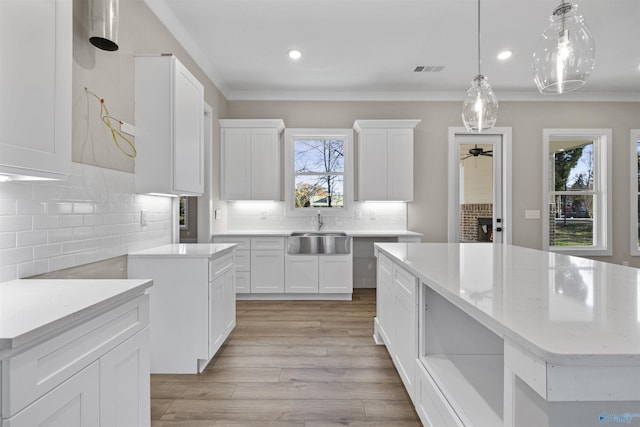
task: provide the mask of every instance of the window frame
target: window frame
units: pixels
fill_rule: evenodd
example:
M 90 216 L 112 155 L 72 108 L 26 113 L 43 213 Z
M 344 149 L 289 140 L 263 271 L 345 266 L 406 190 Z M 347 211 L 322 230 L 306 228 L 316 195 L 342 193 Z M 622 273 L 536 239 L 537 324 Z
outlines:
M 353 129 L 330 129 L 308 128 L 286 128 L 284 134 L 284 142 L 285 154 L 284 158 L 285 172 L 285 214 L 289 216 L 298 216 L 315 215 L 319 210 L 322 215 L 333 216 L 353 216 L 354 202 L 354 174 Z M 338 139 L 344 141 L 344 148 L 343 203 L 343 208 L 295 208 L 295 180 L 296 176 L 295 169 L 295 139 Z
M 542 237 L 543 249 L 548 251 L 581 256 L 608 256 L 612 255 L 612 179 L 612 129 L 543 129 L 543 152 L 542 215 Z M 549 151 L 551 141 L 562 141 L 581 140 L 593 142 L 594 172 L 595 179 L 592 190 L 585 192 L 593 195 L 594 201 L 593 231 L 595 240 L 593 246 L 551 246 L 549 237 L 550 227 L 550 214 L 549 201 L 551 193 L 556 192 L 550 190 L 550 174 L 553 169 L 551 165 Z
M 640 199 L 640 190 L 638 187 L 637 173 L 638 175 L 638 164 L 637 160 L 638 150 L 638 143 L 640 143 L 640 129 L 631 129 L 630 134 L 630 217 L 630 232 L 631 230 L 630 253 L 633 256 L 640 256 L 640 242 L 638 242 L 637 231 L 639 226 L 640 226 L 638 218 L 638 202 Z

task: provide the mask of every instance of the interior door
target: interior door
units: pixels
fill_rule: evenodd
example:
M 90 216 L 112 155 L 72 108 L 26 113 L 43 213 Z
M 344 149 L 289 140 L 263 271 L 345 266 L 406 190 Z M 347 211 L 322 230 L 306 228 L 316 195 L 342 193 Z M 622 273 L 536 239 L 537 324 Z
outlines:
M 504 182 L 507 178 L 504 170 L 505 133 L 499 131 L 495 133 L 469 133 L 456 129 L 450 130 L 449 159 L 449 228 L 448 241 L 470 243 L 479 242 L 508 243 L 509 239 L 505 238 L 505 227 L 508 222 L 508 212 L 504 203 L 506 188 Z

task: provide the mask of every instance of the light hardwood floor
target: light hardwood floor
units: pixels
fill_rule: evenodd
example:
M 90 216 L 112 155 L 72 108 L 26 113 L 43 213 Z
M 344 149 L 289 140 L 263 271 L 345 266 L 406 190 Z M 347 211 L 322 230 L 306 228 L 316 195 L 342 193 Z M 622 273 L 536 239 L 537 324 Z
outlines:
M 177 426 L 181 427 L 228 426 L 309 427 L 334 426 L 379 427 L 412 427 L 421 425 L 402 383 L 384 346 L 376 346 L 372 340 L 375 309 L 375 289 L 356 289 L 352 302 L 298 301 L 259 302 L 255 301 L 237 301 L 237 326 L 225 344 L 202 375 L 151 375 L 151 407 L 153 427 Z

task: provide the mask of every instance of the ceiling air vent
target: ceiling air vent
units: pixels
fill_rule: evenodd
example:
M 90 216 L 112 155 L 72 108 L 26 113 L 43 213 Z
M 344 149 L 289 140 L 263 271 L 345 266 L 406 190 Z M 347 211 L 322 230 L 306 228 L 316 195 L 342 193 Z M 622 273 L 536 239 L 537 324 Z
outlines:
M 445 66 L 416 66 L 414 70 L 414 72 L 439 72 L 443 70 Z

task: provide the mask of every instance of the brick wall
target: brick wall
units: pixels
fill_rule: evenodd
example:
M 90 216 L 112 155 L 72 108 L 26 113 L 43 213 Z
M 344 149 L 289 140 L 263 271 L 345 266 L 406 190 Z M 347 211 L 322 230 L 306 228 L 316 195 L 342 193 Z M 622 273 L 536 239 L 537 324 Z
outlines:
M 464 204 L 460 205 L 460 238 L 461 242 L 472 242 L 478 240 L 478 218 L 492 218 L 493 214 L 493 205 L 489 203 L 490 204 Z

